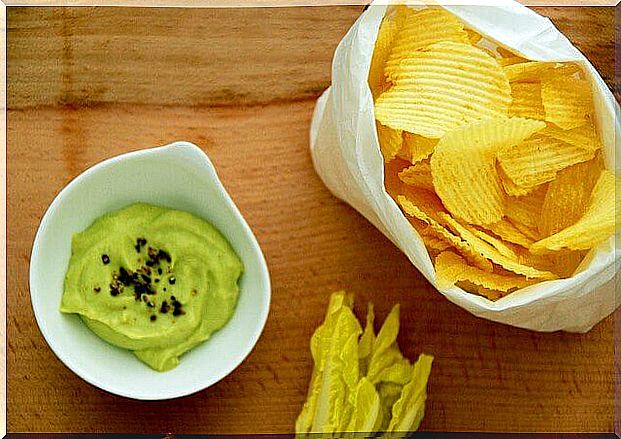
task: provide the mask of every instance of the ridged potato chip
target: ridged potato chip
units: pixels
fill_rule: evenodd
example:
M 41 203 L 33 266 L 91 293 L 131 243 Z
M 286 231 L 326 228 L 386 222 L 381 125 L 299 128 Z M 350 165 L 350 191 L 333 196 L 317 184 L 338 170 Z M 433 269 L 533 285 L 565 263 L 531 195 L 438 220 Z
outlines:
M 444 9 L 439 7 L 437 8 L 427 8 L 417 11 L 412 10 L 408 8 L 407 12 L 402 10 L 399 19 L 399 29 L 394 39 L 394 43 L 385 67 L 386 77 L 393 81 L 393 74 L 400 63 L 405 59 L 410 57 L 417 51 L 435 43 L 446 41 L 451 41 L 465 44 L 469 43 L 469 35 L 464 29 L 463 24 L 453 15 Z
M 580 69 L 576 64 L 568 63 L 563 63 L 532 61 L 514 64 L 504 67 L 505 74 L 510 82 L 524 81 L 529 82 L 538 82 L 544 79 L 553 78 L 563 75 L 568 76 L 580 71 Z
M 476 236 L 456 220 L 446 213 L 439 213 L 441 220 L 445 221 L 454 232 L 464 241 L 470 245 L 474 251 L 478 252 L 480 255 L 503 268 L 514 273 L 526 276 L 526 278 L 547 279 L 553 279 L 558 277 L 549 271 L 539 270 L 529 266 L 518 263 L 519 259 L 505 256 L 492 246 Z
M 607 239 L 614 233 L 616 222 L 621 222 L 621 197 L 615 198 L 615 191 L 621 191 L 621 186 L 619 181 L 611 171 L 602 171 L 592 192 L 586 212 L 577 222 L 553 235 L 534 243 L 529 249 L 536 254 L 559 250 L 564 248 L 575 250 L 587 250 L 596 246 Z
M 379 143 L 381 151 L 385 161 L 388 162 L 395 158 L 402 147 L 403 143 L 403 138 L 402 131 L 393 129 L 385 126 L 380 123 L 376 123 Z
M 455 248 L 477 266 L 483 270 L 491 272 L 493 268 L 491 263 L 485 258 L 470 245 L 451 232 L 438 221 L 438 214 L 434 212 L 430 215 L 419 207 L 406 196 L 398 196 L 397 201 L 406 214 L 423 221 L 429 225 L 428 231 L 435 233 L 438 238 L 443 240 Z
M 403 146 L 398 155 L 414 164 L 429 157 L 432 153 L 439 139 L 431 139 L 418 135 L 405 132 L 403 134 Z
M 498 151 L 521 142 L 545 126 L 543 122 L 526 119 L 514 118 L 506 119 L 495 119 L 469 125 L 461 129 L 452 131 L 442 138 L 436 146 L 431 159 L 431 167 L 434 187 L 447 210 L 457 217 L 475 225 L 489 225 L 497 222 L 504 216 L 504 195 L 499 176 L 497 176 L 495 162 Z
M 555 77 L 542 80 L 542 99 L 546 116 L 546 121 L 553 123 L 559 127 L 567 130 L 575 128 L 590 122 L 592 120 L 593 104 L 591 90 L 589 82 L 585 80 L 563 77 Z
M 450 251 L 446 251 L 439 254 L 435 259 L 436 277 L 439 289 L 447 289 L 461 281 L 466 281 L 489 289 L 507 292 L 533 284 L 533 281 L 521 276 L 514 275 L 508 276 L 483 271 L 475 267 L 468 265 L 466 261 L 458 255 Z
M 507 219 L 504 218 L 498 222 L 486 227 L 486 229 L 503 240 L 515 244 L 519 245 L 527 249 L 536 240 L 529 236 L 528 236 L 521 231 Z
M 384 66 L 390 54 L 394 37 L 397 31 L 397 24 L 392 20 L 385 18 L 382 22 L 379 29 L 371 61 L 368 79 L 370 89 L 374 98 L 375 98 L 389 87 L 384 72 Z
M 508 178 L 517 186 L 523 188 L 531 188 L 553 180 L 556 176 L 557 172 L 569 166 L 592 159 L 595 151 L 578 147 L 543 136 L 536 136 L 516 145 L 501 150 L 498 155 L 498 163 Z
M 486 298 L 491 301 L 495 301 L 505 296 L 510 293 L 490 289 L 482 287 L 471 282 L 465 281 L 460 281 L 456 283 L 456 285 L 469 293 L 478 295 Z
M 601 144 L 597 136 L 596 128 L 591 124 L 588 123 L 574 129 L 566 130 L 559 128 L 553 125 L 549 125 L 538 134 L 560 141 L 564 142 L 583 149 L 596 151 L 601 148 Z
M 518 257 L 516 253 L 507 245 L 501 240 L 483 231 L 473 227 L 469 227 L 467 228 L 479 238 L 489 244 L 493 247 L 502 255 L 506 257 L 517 261 Z
M 521 230 L 524 230 L 518 224 L 525 226 L 528 229 L 535 231 L 535 240 L 539 239 L 536 233 L 538 226 L 538 222 L 542 211 L 543 205 L 547 191 L 549 185 L 545 184 L 535 189 L 530 193 L 524 196 L 510 197 L 506 197 L 505 211 L 506 217 L 517 227 Z
M 550 236 L 575 223 L 586 211 L 592 190 L 603 168 L 603 162 L 598 158 L 572 166 L 559 172 L 555 180 L 550 183 L 543 203 L 541 217 L 538 223 L 538 230 L 542 237 Z
M 545 120 L 545 113 L 542 101 L 541 92 L 541 83 L 517 82 L 511 84 L 511 91 L 513 100 L 509 109 L 509 115 L 512 116 L 523 117 L 538 120 Z
M 405 184 L 422 188 L 433 191 L 433 185 L 430 165 L 426 160 L 415 164 L 403 170 L 398 174 L 400 178 Z
M 506 116 L 511 99 L 509 83 L 497 61 L 479 49 L 469 45 L 447 41 L 428 45 L 424 51 L 413 51 L 411 56 L 402 60 L 394 69 L 391 78 L 395 85 L 379 96 L 375 103 L 375 118 L 386 126 L 431 138 L 440 138 L 446 133 L 470 122 L 490 118 Z

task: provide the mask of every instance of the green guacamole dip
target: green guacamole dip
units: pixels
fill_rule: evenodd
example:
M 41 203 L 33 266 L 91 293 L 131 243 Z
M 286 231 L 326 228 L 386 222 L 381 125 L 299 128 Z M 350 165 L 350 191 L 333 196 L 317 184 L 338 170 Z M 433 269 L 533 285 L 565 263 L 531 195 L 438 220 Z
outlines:
M 100 337 L 111 344 L 130 350 L 142 361 L 155 370 L 166 371 L 178 366 L 181 355 L 206 340 L 216 331 L 224 326 L 233 314 L 239 294 L 238 280 L 243 271 L 243 265 L 228 242 L 211 224 L 189 213 L 141 203 L 137 203 L 98 218 L 88 229 L 72 237 L 72 252 L 65 280 L 61 309 L 62 313 L 78 313 L 87 326 Z

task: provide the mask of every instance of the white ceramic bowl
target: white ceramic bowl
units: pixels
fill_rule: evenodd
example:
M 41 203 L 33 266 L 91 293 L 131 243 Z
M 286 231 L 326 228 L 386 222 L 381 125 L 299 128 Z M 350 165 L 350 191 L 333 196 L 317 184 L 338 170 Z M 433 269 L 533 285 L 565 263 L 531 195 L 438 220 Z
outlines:
M 35 316 L 42 333 L 54 353 L 64 364 L 89 383 L 114 394 L 137 399 L 150 400 L 174 398 L 190 394 L 214 384 L 235 369 L 250 352 L 260 336 L 268 315 L 270 299 L 270 281 L 265 259 L 252 232 L 221 183 L 209 158 L 195 145 L 185 142 L 178 142 L 166 146 L 129 153 L 106 160 L 87 170 L 72 181 L 58 194 L 43 217 L 34 241 L 30 264 L 30 293 Z M 191 212 L 216 226 L 231 244 L 244 263 L 245 271 L 240 281 L 240 296 L 235 312 L 228 324 L 205 342 L 182 356 L 179 366 L 168 372 L 156 372 L 138 360 L 131 352 L 108 344 L 89 330 L 77 315 L 67 315 L 59 311 L 65 275 L 70 257 L 71 236 L 85 229 L 99 216 L 138 201 Z

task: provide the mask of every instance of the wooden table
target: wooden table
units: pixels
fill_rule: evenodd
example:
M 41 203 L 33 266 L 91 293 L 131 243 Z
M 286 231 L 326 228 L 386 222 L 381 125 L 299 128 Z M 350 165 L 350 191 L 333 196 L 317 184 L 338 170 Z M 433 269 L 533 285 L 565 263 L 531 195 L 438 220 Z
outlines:
M 402 329 L 398 341 L 408 358 L 425 351 L 436 356 L 423 430 L 551 431 L 611 431 L 613 427 L 614 365 L 613 316 L 609 317 L 585 335 L 536 333 L 479 320 L 440 296 L 395 247 L 354 210 L 331 195 L 314 172 L 308 149 L 308 130 L 315 99 L 329 85 L 331 56 L 338 42 L 363 9 L 359 6 L 261 9 L 8 8 L 8 431 L 77 431 L 212 433 L 291 432 L 305 395 L 311 371 L 309 339 L 321 321 L 330 292 L 344 288 L 357 294 L 357 312 L 360 317 L 371 299 L 381 320 L 395 303 L 402 303 Z M 273 286 L 271 312 L 265 331 L 250 357 L 232 374 L 206 391 L 174 401 L 140 402 L 110 395 L 82 381 L 55 358 L 39 332 L 30 307 L 28 284 L 29 256 L 34 234 L 44 211 L 61 188 L 81 171 L 105 158 L 131 150 L 164 144 L 181 139 L 199 144 L 212 158 L 224 183 L 255 232 L 269 264 Z M 536 9 L 549 17 L 589 56 L 610 86 L 614 85 L 614 10 L 610 8 L 547 8 Z

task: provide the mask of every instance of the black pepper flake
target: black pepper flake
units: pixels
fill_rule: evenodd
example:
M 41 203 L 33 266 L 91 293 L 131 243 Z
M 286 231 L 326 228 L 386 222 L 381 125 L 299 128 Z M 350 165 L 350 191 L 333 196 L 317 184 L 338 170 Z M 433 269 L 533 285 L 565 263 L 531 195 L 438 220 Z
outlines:
M 185 312 L 182 308 L 182 304 L 178 301 L 177 300 L 173 300 L 172 304 L 174 309 L 173 310 L 173 316 L 177 316 L 185 314 Z
M 157 277 L 154 281 L 155 283 L 159 283 L 160 279 L 158 278 Z
M 120 294 L 120 290 L 119 290 L 118 286 L 111 284 L 110 285 L 110 293 L 112 296 L 116 296 Z
M 157 316 L 155 315 L 151 315 L 150 317 L 150 321 L 152 321 L 152 322 L 156 320 L 157 318 Z
M 172 276 L 168 279 L 169 283 L 169 284 L 174 285 L 176 282 L 176 278 L 173 276 Z
M 148 301 L 147 304 L 147 306 L 151 308 L 155 307 L 155 305 L 152 301 Z
M 136 245 L 134 246 L 137 252 L 140 253 L 141 251 L 141 247 L 145 245 L 146 245 L 147 242 L 146 239 L 142 238 L 137 238 Z
M 155 265 L 154 261 L 150 260 L 148 260 L 147 262 L 146 260 L 146 265 L 149 267 L 153 267 Z
M 172 294 L 170 298 L 171 300 L 172 301 L 176 301 L 176 297 L 173 295 Z
M 110 259 L 108 255 L 107 254 L 103 254 L 101 257 L 103 264 L 106 265 L 110 263 Z
M 160 268 L 159 267 L 157 271 L 159 275 L 162 275 L 162 269 Z
M 164 300 L 161 305 L 160 310 L 160 312 L 165 314 L 168 313 L 168 312 L 170 308 L 169 304 Z
M 131 284 L 133 280 L 133 276 L 124 267 L 120 267 L 119 270 L 119 274 L 118 279 L 123 285 L 127 286 L 131 285 Z
M 101 291 L 101 288 L 99 287 L 95 287 L 94 290 L 97 294 L 98 293 Z

